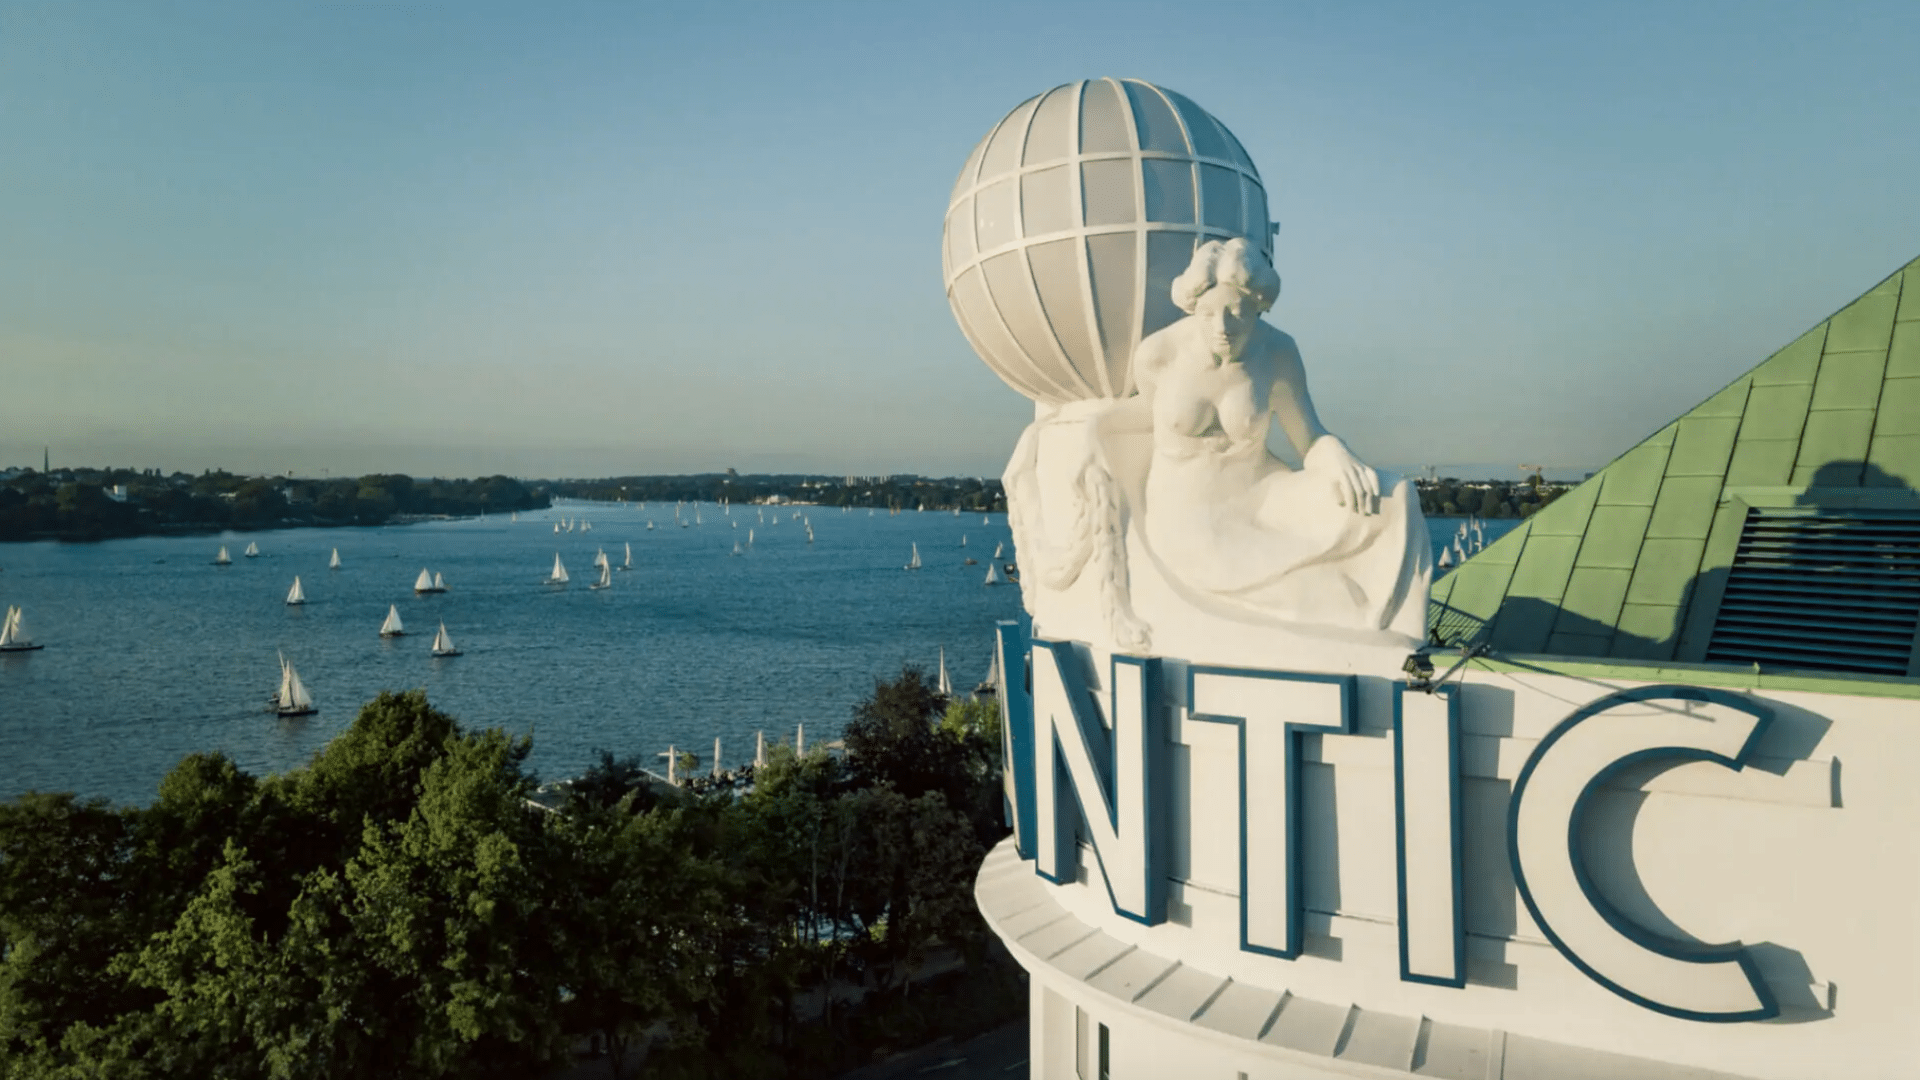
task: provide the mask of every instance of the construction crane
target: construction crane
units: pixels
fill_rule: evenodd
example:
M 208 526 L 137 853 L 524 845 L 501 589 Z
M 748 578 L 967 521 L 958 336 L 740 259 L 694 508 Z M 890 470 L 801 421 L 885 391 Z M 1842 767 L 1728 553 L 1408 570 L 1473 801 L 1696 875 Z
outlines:
M 1519 468 L 1529 479 L 1531 487 L 1537 491 L 1541 484 L 1543 466 L 1535 464 L 1519 464 Z

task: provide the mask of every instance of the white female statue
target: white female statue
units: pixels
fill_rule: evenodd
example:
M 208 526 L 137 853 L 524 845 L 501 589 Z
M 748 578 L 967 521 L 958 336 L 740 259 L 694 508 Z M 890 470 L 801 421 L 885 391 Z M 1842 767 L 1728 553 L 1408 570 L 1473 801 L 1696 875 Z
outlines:
M 1133 357 L 1137 395 L 1119 401 L 1083 402 L 1037 418 L 1007 471 L 1009 492 L 1019 516 L 1058 520 L 1067 506 L 1076 526 L 1067 550 L 1085 550 L 1040 584 L 1063 590 L 1097 554 L 1106 566 L 1106 619 L 1115 645 L 1144 648 L 1163 621 L 1275 625 L 1313 634 L 1410 645 L 1422 638 L 1431 565 L 1418 499 L 1407 482 L 1369 468 L 1319 422 L 1307 389 L 1304 367 L 1292 338 L 1259 318 L 1277 299 L 1280 279 L 1262 255 L 1241 239 L 1204 242 L 1172 286 L 1172 299 L 1188 315 L 1143 339 Z M 1044 428 L 1078 421 L 1084 425 L 1069 485 L 1035 481 Z M 1303 464 L 1294 469 L 1268 450 L 1269 428 L 1273 419 Z M 1061 561 L 1030 525 L 1028 545 L 1049 562 Z

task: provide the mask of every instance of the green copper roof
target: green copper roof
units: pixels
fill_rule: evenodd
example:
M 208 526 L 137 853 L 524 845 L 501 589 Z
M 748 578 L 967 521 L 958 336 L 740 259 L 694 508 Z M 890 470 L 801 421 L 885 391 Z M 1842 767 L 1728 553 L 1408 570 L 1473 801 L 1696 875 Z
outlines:
M 1641 661 L 1702 661 L 1729 567 L 1750 507 L 1918 508 L 1920 484 L 1920 259 L 1916 259 L 1718 393 L 1636 446 L 1433 585 L 1430 627 L 1445 644 L 1485 643 L 1498 652 Z

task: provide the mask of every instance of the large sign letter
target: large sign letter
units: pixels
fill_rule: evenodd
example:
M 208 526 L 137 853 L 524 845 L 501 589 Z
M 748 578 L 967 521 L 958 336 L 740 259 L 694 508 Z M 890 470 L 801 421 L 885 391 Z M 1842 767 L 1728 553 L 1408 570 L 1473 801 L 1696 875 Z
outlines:
M 1076 803 L 1116 913 L 1151 926 L 1165 920 L 1165 873 L 1162 861 L 1166 745 L 1157 690 L 1159 660 L 1117 656 L 1112 661 L 1108 712 L 1112 730 L 1101 723 L 1094 698 L 1085 687 L 1080 658 L 1069 643 L 1035 639 L 1032 650 L 1036 870 L 1049 881 L 1062 882 L 1073 879 L 1077 847 L 1074 832 Z
M 1353 730 L 1356 677 L 1195 666 L 1189 669 L 1188 719 L 1236 724 L 1239 737 L 1241 949 L 1292 960 L 1301 952 L 1303 927 L 1298 832 L 1298 745 L 1301 734 Z
M 1465 923 L 1463 906 L 1462 825 L 1459 698 L 1454 687 L 1437 687 L 1429 692 L 1414 690 L 1397 683 L 1394 713 L 1394 758 L 1400 964 L 1402 980 L 1454 987 L 1465 986 Z
M 994 670 L 1002 720 L 1003 782 L 1008 805 L 1008 824 L 1013 828 L 1016 850 L 1022 860 L 1035 859 L 1033 713 L 1028 670 L 1028 631 L 1025 621 L 1006 620 L 996 623 Z
M 1645 761 L 1709 761 L 1737 771 L 1745 765 L 1772 717 L 1760 702 L 1731 692 L 1683 686 L 1651 686 L 1615 693 L 1583 707 L 1556 726 L 1539 745 L 1516 781 L 1509 811 L 1509 846 L 1515 881 L 1532 917 L 1555 947 L 1583 973 L 1636 1004 L 1683 1019 L 1725 1022 L 1770 1019 L 1779 1008 L 1747 950 L 1738 942 L 1719 945 L 1686 944 L 1659 937 L 1626 918 L 1596 887 L 1578 849 L 1583 814 L 1596 790 L 1618 771 Z

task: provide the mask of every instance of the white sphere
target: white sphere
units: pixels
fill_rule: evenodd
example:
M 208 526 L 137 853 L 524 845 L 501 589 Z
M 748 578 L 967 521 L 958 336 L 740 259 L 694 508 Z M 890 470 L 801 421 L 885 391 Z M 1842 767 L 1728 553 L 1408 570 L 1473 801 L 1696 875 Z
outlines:
M 1209 239 L 1243 237 L 1270 259 L 1272 239 L 1264 187 L 1246 152 L 1223 124 L 1182 95 L 1139 80 L 1098 79 L 1063 85 L 1018 105 L 975 147 L 960 175 L 947 212 L 943 250 L 945 287 L 956 318 L 977 353 L 1009 385 L 1034 400 L 1050 404 L 1132 395 L 1131 358 L 1138 341 L 1182 316 L 1170 297 L 1170 283 L 1188 264 L 1195 246 Z

